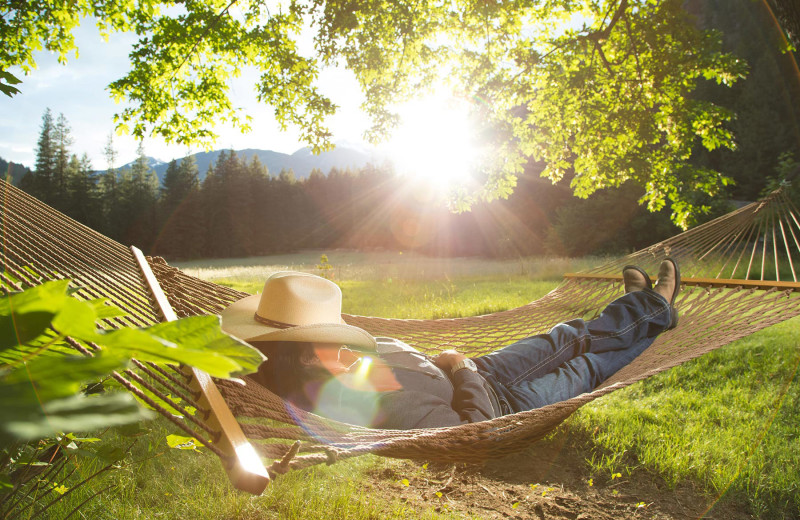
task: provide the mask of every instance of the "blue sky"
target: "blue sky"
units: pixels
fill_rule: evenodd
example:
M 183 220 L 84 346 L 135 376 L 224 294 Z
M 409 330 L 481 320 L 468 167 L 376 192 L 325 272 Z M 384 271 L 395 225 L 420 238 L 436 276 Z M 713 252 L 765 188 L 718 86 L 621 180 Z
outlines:
M 33 167 L 35 160 L 35 151 L 43 113 L 48 106 L 56 117 L 63 112 L 71 127 L 73 140 L 72 152 L 81 155 L 87 152 L 95 169 L 106 169 L 103 149 L 110 133 L 114 132 L 113 115 L 125 105 L 116 105 L 105 88 L 109 83 L 123 76 L 129 68 L 128 53 L 135 40 L 134 35 L 115 33 L 105 43 L 91 20 L 85 20 L 75 33 L 79 57 L 70 56 L 66 66 L 58 64 L 56 55 L 40 51 L 36 56 L 38 69 L 23 77 L 20 70 L 10 70 L 24 81 L 19 87 L 22 93 L 10 98 L 0 94 L 0 158 Z M 256 73 L 246 73 L 232 83 L 232 97 L 235 105 L 242 106 L 253 119 L 253 130 L 246 134 L 218 125 L 216 131 L 221 136 L 214 148 L 259 148 L 291 153 L 302 147 L 293 128 L 282 133 L 273 118 L 271 108 L 256 101 L 253 91 Z M 339 69 L 322 70 L 320 85 L 325 85 L 324 93 L 340 106 L 339 114 L 329 121 L 335 140 L 361 144 L 361 136 L 368 123 L 360 109 L 361 97 L 357 84 L 349 72 Z M 166 161 L 202 150 L 166 144 L 161 139 L 144 139 L 145 154 Z M 114 142 L 118 155 L 116 167 L 135 159 L 137 143 L 131 136 L 114 134 Z

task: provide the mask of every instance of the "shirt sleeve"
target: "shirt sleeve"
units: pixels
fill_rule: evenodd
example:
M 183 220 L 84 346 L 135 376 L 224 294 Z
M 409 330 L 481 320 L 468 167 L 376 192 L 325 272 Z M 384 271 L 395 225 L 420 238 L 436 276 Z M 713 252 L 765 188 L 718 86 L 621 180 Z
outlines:
M 452 402 L 448 402 L 437 396 L 428 393 L 406 390 L 385 393 L 382 397 L 381 408 L 383 412 L 374 427 L 386 429 L 409 429 L 453 426 L 487 420 L 494 418 L 494 414 L 490 399 L 481 376 L 469 370 L 458 370 L 452 378 L 455 391 Z
M 485 386 L 485 381 L 481 376 L 476 373 L 466 369 L 456 371 L 452 378 L 455 389 L 455 393 L 453 403 L 453 407 L 466 422 L 477 422 L 494 418 L 494 413 L 489 395 Z

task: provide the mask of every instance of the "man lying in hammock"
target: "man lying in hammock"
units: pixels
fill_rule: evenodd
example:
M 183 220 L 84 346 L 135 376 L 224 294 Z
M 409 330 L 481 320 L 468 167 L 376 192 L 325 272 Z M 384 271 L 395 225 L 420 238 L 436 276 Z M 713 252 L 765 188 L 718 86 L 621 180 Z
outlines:
M 545 406 L 589 392 L 644 351 L 660 333 L 677 325 L 677 313 L 673 305 L 680 287 L 680 274 L 676 262 L 668 258 L 661 264 L 655 286 L 643 269 L 629 265 L 622 270 L 626 294 L 609 304 L 595 320 L 576 319 L 557 325 L 547 333 L 529 337 L 489 354 L 471 359 L 453 349 L 430 357 L 395 339 L 373 337 L 362 329 L 345 324 L 341 318 L 341 290 L 331 281 L 307 273 L 277 272 L 266 281 L 263 292 L 236 302 L 222 312 L 222 329 L 254 345 L 268 357 L 252 378 L 295 406 L 335 420 L 374 428 L 401 429 L 440 427 L 480 421 Z

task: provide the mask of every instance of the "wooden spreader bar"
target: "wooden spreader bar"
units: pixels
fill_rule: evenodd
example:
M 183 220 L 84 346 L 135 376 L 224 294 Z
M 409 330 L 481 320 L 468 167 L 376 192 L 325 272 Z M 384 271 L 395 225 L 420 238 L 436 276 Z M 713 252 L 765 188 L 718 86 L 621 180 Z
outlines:
M 774 289 L 783 290 L 800 291 L 800 282 L 757 280 L 733 279 L 698 278 L 688 277 L 681 277 L 681 284 L 689 286 L 708 287 L 731 288 L 735 287 L 752 288 L 764 290 Z M 566 273 L 563 278 L 570 279 L 598 280 L 615 281 L 622 281 L 623 278 L 621 274 L 601 274 L 579 273 Z
M 212 441 L 221 451 L 229 456 L 229 463 L 225 464 L 225 468 L 232 483 L 237 489 L 257 495 L 261 494 L 269 483 L 270 477 L 257 452 L 247 439 L 211 377 L 203 371 L 188 367 L 182 367 L 183 372 L 190 377 L 190 386 L 193 392 L 201 396 L 196 400 L 201 408 L 211 411 L 206 421 L 212 428 L 219 431 L 219 436 Z M 178 319 L 141 250 L 132 246 L 131 250 L 151 291 L 164 317 L 164 321 L 174 321 Z

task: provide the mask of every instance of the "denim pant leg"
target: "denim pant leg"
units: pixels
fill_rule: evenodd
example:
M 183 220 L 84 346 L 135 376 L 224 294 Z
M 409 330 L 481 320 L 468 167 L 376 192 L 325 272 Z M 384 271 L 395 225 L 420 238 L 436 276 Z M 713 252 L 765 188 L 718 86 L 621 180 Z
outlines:
M 563 364 L 554 370 L 536 379 L 523 381 L 512 387 L 507 389 L 509 408 L 514 412 L 529 410 L 560 402 L 593 390 L 612 375 L 635 359 L 638 355 L 651 345 L 655 338 L 644 338 L 625 350 L 616 350 L 599 353 L 589 353 L 583 354 Z
M 666 329 L 670 321 L 670 308 L 665 299 L 650 289 L 629 293 L 609 304 L 597 318 L 588 322 L 578 319 L 560 324 L 547 333 L 523 339 L 500 350 L 475 359 L 480 372 L 494 388 L 504 413 L 524 411 L 570 398 L 592 389 L 643 351 L 659 333 Z

